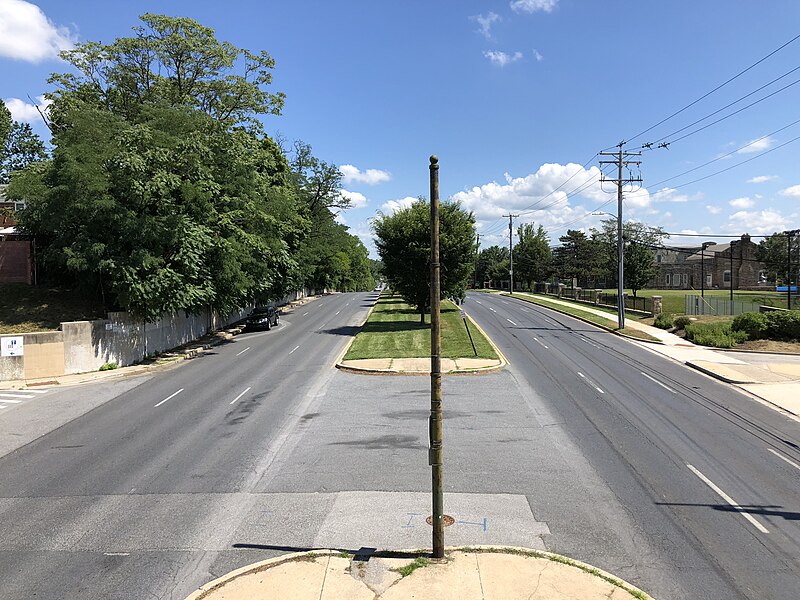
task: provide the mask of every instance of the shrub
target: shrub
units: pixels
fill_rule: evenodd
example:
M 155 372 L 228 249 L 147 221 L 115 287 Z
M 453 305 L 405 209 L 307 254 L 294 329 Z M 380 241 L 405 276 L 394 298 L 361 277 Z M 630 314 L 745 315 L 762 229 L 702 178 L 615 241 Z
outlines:
M 99 371 L 103 371 L 112 370 L 116 369 L 118 366 L 116 362 L 112 362 L 110 363 L 106 363 L 102 365 L 99 369 Z
M 766 328 L 766 336 L 771 339 L 782 340 L 800 340 L 800 311 L 772 311 L 765 314 L 767 323 Z
M 733 331 L 741 331 L 746 333 L 750 339 L 757 339 L 765 336 L 768 324 L 767 316 L 759 312 L 748 312 L 738 315 L 733 319 L 731 327 Z
M 691 324 L 693 321 L 687 316 L 683 315 L 675 318 L 674 321 L 674 327 L 679 330 L 685 329 L 687 325 Z
M 685 327 L 686 338 L 700 345 L 722 348 L 732 348 L 735 344 L 743 342 L 748 339 L 747 333 L 742 331 L 733 331 L 731 328 L 731 322 L 726 321 L 722 322 L 700 323 L 691 323 Z
M 666 313 L 662 313 L 657 316 L 654 321 L 654 326 L 663 329 L 670 329 L 673 325 L 673 315 Z

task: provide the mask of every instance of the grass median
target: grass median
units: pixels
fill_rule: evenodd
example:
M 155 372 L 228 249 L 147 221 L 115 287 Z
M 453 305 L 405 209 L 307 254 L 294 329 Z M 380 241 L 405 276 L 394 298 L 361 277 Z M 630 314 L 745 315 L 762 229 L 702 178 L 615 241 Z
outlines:
M 398 295 L 383 293 L 378 300 L 368 320 L 355 338 L 343 360 L 350 360 L 384 358 L 413 358 L 430 356 L 430 316 L 426 314 L 424 323 L 420 322 L 419 314 Z M 452 302 L 443 301 L 441 307 L 442 358 L 475 358 L 498 359 L 497 353 L 484 335 L 468 320 L 469 331 L 475 346 L 474 350 L 459 310 Z

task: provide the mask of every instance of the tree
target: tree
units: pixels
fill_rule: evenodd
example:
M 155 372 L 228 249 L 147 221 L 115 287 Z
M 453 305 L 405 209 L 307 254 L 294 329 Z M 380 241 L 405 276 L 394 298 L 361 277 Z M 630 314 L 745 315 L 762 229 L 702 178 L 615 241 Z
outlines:
M 476 278 L 480 287 L 486 282 L 490 282 L 502 280 L 508 278 L 509 266 L 509 252 L 507 247 L 491 246 L 481 251 L 478 256 L 476 267 Z
M 546 279 L 549 274 L 552 255 L 549 245 L 548 236 L 542 225 L 535 228 L 532 222 L 518 226 L 518 242 L 514 247 L 514 267 L 518 282 L 527 282 L 528 290 L 533 282 Z
M 0 147 L 3 147 L 8 136 L 10 134 L 12 122 L 12 117 L 10 112 L 1 98 L 0 101 Z
M 224 313 L 256 301 L 279 298 L 288 290 L 297 267 L 292 256 L 309 223 L 299 210 L 288 164 L 277 145 L 261 133 L 257 116 L 278 113 L 284 96 L 265 92 L 273 63 L 266 53 L 256 55 L 215 39 L 212 30 L 189 19 L 144 15 L 135 37 L 119 39 L 106 46 L 89 41 L 61 54 L 77 72 L 54 75 L 49 79 L 56 87 L 50 112 L 54 147 L 53 160 L 25 171 L 12 180 L 8 196 L 30 200 L 19 218 L 23 231 L 37 236 L 40 258 L 49 273 L 98 291 L 108 307 L 121 308 L 150 320 L 169 310 L 197 311 L 208 306 Z
M 662 228 L 649 226 L 637 221 L 628 221 L 623 223 L 623 239 L 626 244 L 623 269 L 624 282 L 630 287 L 635 298 L 637 291 L 648 284 L 657 273 L 653 249 L 661 247 L 667 235 Z M 610 276 L 616 281 L 618 272 L 617 229 L 616 219 L 602 220 L 602 230 L 592 229 L 593 238 L 604 250 L 604 254 L 607 258 L 606 267 Z
M 430 303 L 429 275 L 430 271 L 430 206 L 423 197 L 417 202 L 390 215 L 379 213 L 372 225 L 377 237 L 376 246 L 384 266 L 384 273 L 391 286 L 403 296 L 420 313 L 420 320 L 424 323 L 424 314 L 429 311 Z M 443 202 L 440 207 L 440 240 L 441 294 L 443 298 L 450 297 L 463 298 L 468 283 L 471 279 L 474 262 L 475 219 L 473 215 L 464 210 L 458 202 Z
M 30 124 L 14 121 L 4 103 L 0 99 L 0 184 L 8 184 L 13 172 L 22 170 L 32 163 L 45 160 L 46 156 L 44 144 L 37 134 L 33 132 Z
M 787 276 L 787 236 L 783 233 L 776 232 L 761 241 L 757 249 L 757 259 L 765 263 L 768 271 L 768 278 L 773 281 L 781 281 L 785 283 L 789 278 Z M 793 269 L 797 269 L 797 266 L 800 261 L 800 237 L 795 236 L 792 242 L 792 258 L 791 260 Z

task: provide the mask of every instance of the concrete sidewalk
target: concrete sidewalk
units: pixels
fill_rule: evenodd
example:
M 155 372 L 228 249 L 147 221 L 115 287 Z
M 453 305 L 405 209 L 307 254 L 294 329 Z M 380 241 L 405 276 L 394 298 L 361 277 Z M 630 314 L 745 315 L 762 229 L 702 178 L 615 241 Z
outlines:
M 477 548 L 450 549 L 443 561 L 432 561 L 422 552 L 377 552 L 360 556 L 337 550 L 320 550 L 282 556 L 239 569 L 203 586 L 186 600 L 391 600 L 435 598 L 439 600 L 548 600 L 652 599 L 649 595 L 612 575 L 590 566 L 558 555 L 520 548 Z

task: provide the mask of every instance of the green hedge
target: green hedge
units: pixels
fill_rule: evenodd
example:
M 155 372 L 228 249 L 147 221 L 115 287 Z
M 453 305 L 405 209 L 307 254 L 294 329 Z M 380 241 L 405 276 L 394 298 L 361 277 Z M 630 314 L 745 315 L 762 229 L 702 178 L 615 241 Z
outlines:
M 772 311 L 766 313 L 750 312 L 739 315 L 734 318 L 731 326 L 732 330 L 746 333 L 750 339 L 765 338 L 775 340 L 800 340 L 800 311 Z
M 748 334 L 743 331 L 733 331 L 731 322 L 723 321 L 721 322 L 699 323 L 692 323 L 686 326 L 686 338 L 700 345 L 709 346 L 720 348 L 732 348 L 738 343 L 745 342 L 748 338 Z

